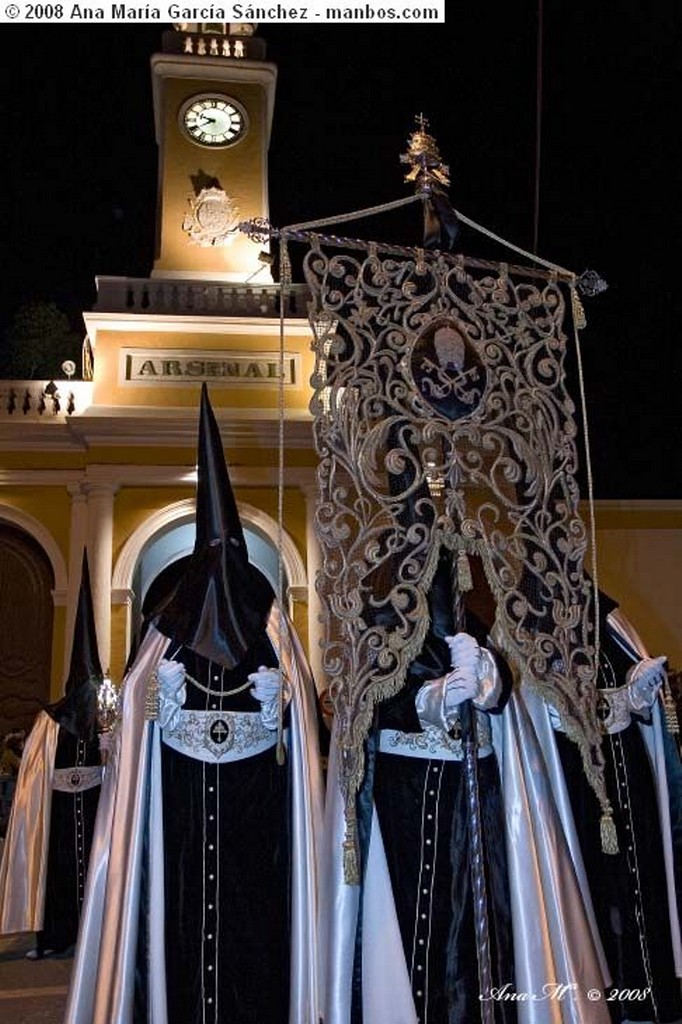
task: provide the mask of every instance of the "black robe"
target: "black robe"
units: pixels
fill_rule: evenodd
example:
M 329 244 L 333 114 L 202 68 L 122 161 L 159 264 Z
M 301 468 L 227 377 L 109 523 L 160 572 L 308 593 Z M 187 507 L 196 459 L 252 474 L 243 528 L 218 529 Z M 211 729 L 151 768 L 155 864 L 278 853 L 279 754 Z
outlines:
M 72 793 L 53 789 L 52 794 L 43 929 L 37 935 L 37 952 L 66 950 L 76 943 L 93 834 L 101 785 L 92 788 Z M 101 757 L 97 738 L 90 741 L 82 740 L 61 726 L 58 735 L 54 764 L 55 769 L 88 766 L 99 766 Z
M 415 1007 L 420 1024 L 476 1024 L 480 1019 L 479 987 L 469 854 L 468 819 L 463 761 L 436 760 L 377 752 L 374 768 L 373 793 L 381 829 Z M 515 987 L 504 820 L 499 770 L 493 753 L 477 760 L 483 834 L 493 985 Z M 380 706 L 376 726 L 414 734 L 422 731 L 414 704 L 417 691 L 426 681 L 443 676 L 452 668 L 443 625 L 432 607 L 431 625 L 422 651 L 410 668 L 403 691 Z M 500 1000 L 493 1003 L 496 1024 L 511 1024 L 517 1019 L 514 1004 Z M 497 710 L 502 710 L 511 689 L 511 676 L 505 663 L 495 655 L 503 681 L 503 694 Z M 491 650 L 479 622 L 468 615 L 464 628 Z
M 275 747 L 245 759 L 219 764 L 194 759 L 162 743 L 163 813 L 165 889 L 165 936 L 168 1024 L 289 1024 L 289 803 L 287 767 L 277 764 Z M 233 671 L 224 670 L 189 650 L 171 643 L 166 656 L 184 664 L 189 674 L 203 685 L 222 690 L 238 688 L 259 666 L 276 667 L 278 658 L 265 634 Z M 260 713 L 261 705 L 249 693 L 250 686 L 239 694 L 222 698 L 207 694 L 188 681 L 184 709 Z
M 656 788 L 650 761 L 637 721 L 633 721 L 626 729 L 605 737 L 604 745 L 606 790 L 612 805 L 619 842 L 619 854 L 610 855 L 602 853 L 599 821 L 600 811 L 582 768 L 578 747 L 559 731 L 556 737 L 569 793 L 599 929 L 614 984 L 607 997 L 612 1020 L 618 1024 L 624 1020 L 671 1024 L 682 1019 L 680 980 L 676 977 L 668 921 L 668 898 Z M 637 660 L 626 652 L 605 620 L 601 628 L 600 688 L 625 685 L 627 672 Z M 642 728 L 652 728 L 644 719 Z

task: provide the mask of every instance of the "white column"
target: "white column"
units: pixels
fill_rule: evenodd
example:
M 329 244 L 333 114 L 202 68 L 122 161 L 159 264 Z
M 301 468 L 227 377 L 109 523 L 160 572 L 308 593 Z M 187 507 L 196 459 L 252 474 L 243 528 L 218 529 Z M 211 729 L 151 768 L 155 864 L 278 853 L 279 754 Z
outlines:
M 67 489 L 71 496 L 71 513 L 69 543 L 68 577 L 65 628 L 64 659 L 64 680 L 68 677 L 73 639 L 73 634 L 81 577 L 83 552 L 87 539 L 88 509 L 86 496 L 80 484 L 68 485 Z
M 126 658 L 129 654 L 133 639 L 132 620 L 132 611 L 135 595 L 134 591 L 129 588 L 112 589 L 111 600 L 112 606 L 120 605 L 124 605 L 126 609 L 125 648 Z
M 88 502 L 88 557 L 91 580 L 95 623 L 102 670 L 106 673 L 110 666 L 111 644 L 111 594 L 114 499 L 117 488 L 115 484 L 97 484 L 87 486 Z
M 322 605 L 315 585 L 317 573 L 321 566 L 321 553 L 315 530 L 315 517 L 318 493 L 316 484 L 301 486 L 306 502 L 306 555 L 308 586 L 308 643 L 310 664 L 318 691 L 322 691 L 327 686 L 323 665 L 322 642 L 324 638 L 324 629 L 320 620 Z

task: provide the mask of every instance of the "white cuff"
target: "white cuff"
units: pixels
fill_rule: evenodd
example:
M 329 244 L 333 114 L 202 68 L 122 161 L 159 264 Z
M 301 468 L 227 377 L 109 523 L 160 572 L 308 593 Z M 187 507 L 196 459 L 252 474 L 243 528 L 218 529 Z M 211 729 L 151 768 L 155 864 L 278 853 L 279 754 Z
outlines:
M 279 719 L 279 696 L 278 694 L 266 701 L 261 702 L 261 719 L 265 728 L 271 731 L 275 731 L 278 727 Z M 290 695 L 285 687 L 282 715 L 286 712 L 290 699 Z
M 480 648 L 480 658 L 478 670 L 478 692 L 473 702 L 477 710 L 486 711 L 496 707 L 499 702 L 502 690 L 502 680 L 493 655 L 486 648 Z
M 626 675 L 626 681 L 629 705 L 633 711 L 640 713 L 651 708 L 665 679 L 665 657 L 642 659 L 630 668 Z
M 436 726 L 447 732 L 451 727 L 446 720 L 444 704 L 444 676 L 422 684 L 415 698 L 415 708 L 422 728 L 429 726 Z M 452 717 L 453 724 L 457 716 L 452 716 L 452 711 L 448 717 Z
M 437 726 L 448 733 L 459 719 L 459 703 L 448 706 L 447 701 L 448 691 L 447 682 L 452 673 L 430 681 L 421 686 L 415 698 L 415 707 L 421 726 Z M 478 711 L 488 711 L 498 704 L 502 689 L 502 681 L 493 655 L 484 648 L 479 648 L 478 664 L 476 670 L 476 690 L 472 698 L 474 706 Z
M 186 669 L 182 663 L 170 660 L 162 659 L 156 667 L 156 678 L 158 685 L 158 707 L 157 720 L 162 728 L 168 727 L 172 729 L 178 718 L 179 713 L 187 698 L 186 683 Z

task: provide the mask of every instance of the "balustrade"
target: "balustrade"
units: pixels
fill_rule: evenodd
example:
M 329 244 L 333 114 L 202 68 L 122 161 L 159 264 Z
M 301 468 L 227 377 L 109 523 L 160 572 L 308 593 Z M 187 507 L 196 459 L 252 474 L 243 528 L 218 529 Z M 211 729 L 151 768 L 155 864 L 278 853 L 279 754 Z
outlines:
M 94 312 L 128 312 L 134 314 L 154 314 L 224 316 L 279 317 L 281 294 L 278 285 L 256 287 L 247 285 L 179 279 L 157 279 L 110 277 L 97 277 L 98 292 Z M 306 318 L 309 293 L 306 285 L 294 285 L 288 289 L 285 298 L 285 317 Z

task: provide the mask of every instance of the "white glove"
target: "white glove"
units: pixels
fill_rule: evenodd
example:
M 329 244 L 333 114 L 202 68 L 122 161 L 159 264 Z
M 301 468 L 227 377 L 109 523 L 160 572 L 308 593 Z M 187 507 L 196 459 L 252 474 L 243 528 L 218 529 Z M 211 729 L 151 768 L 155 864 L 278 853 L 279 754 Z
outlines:
M 265 666 L 260 666 L 257 672 L 249 673 L 248 680 L 254 684 L 250 691 L 253 697 L 263 703 L 268 702 L 277 696 L 280 688 L 281 676 L 278 669 L 268 668 Z
M 630 707 L 635 711 L 640 711 L 650 708 L 654 703 L 660 688 L 665 680 L 665 673 L 664 666 L 667 659 L 663 655 L 655 658 L 646 658 L 641 660 L 629 670 L 626 677 L 628 686 Z
M 451 653 L 451 664 L 454 669 L 461 669 L 465 671 L 477 669 L 480 661 L 480 647 L 474 637 L 465 632 L 460 632 L 453 636 L 449 636 L 445 638 Z
M 173 727 L 177 719 L 180 710 L 186 699 L 185 667 L 180 663 L 163 659 L 157 666 L 156 673 L 159 686 L 158 696 L 159 703 L 158 722 L 163 727 Z
M 159 683 L 165 690 L 174 691 L 184 682 L 186 671 L 184 665 L 179 662 L 163 659 L 158 663 L 156 671 Z
M 266 728 L 273 730 L 277 728 L 279 711 L 279 694 L 282 683 L 282 675 L 280 670 L 264 666 L 260 666 L 257 672 L 249 674 L 248 680 L 254 684 L 250 691 L 253 697 L 261 703 L 261 717 Z M 285 688 L 285 698 L 284 707 L 288 702 L 288 695 Z
M 453 670 L 444 677 L 444 716 L 450 728 L 456 717 L 458 706 L 466 700 L 475 700 L 479 692 L 479 671 L 481 663 L 481 650 L 476 640 L 464 631 L 445 639 L 450 649 Z
M 474 638 L 465 633 L 460 633 L 455 636 L 446 638 L 451 654 L 452 670 L 443 677 L 424 684 L 418 692 L 415 703 L 418 716 L 422 725 L 434 725 L 449 731 L 457 719 L 459 705 L 469 699 L 475 699 L 479 692 L 479 681 L 478 674 L 481 652 L 478 644 Z
M 474 700 L 478 696 L 479 686 L 477 672 L 469 668 L 465 670 L 458 668 L 444 676 L 443 711 L 448 728 L 451 728 L 458 715 L 458 706 L 467 700 Z

